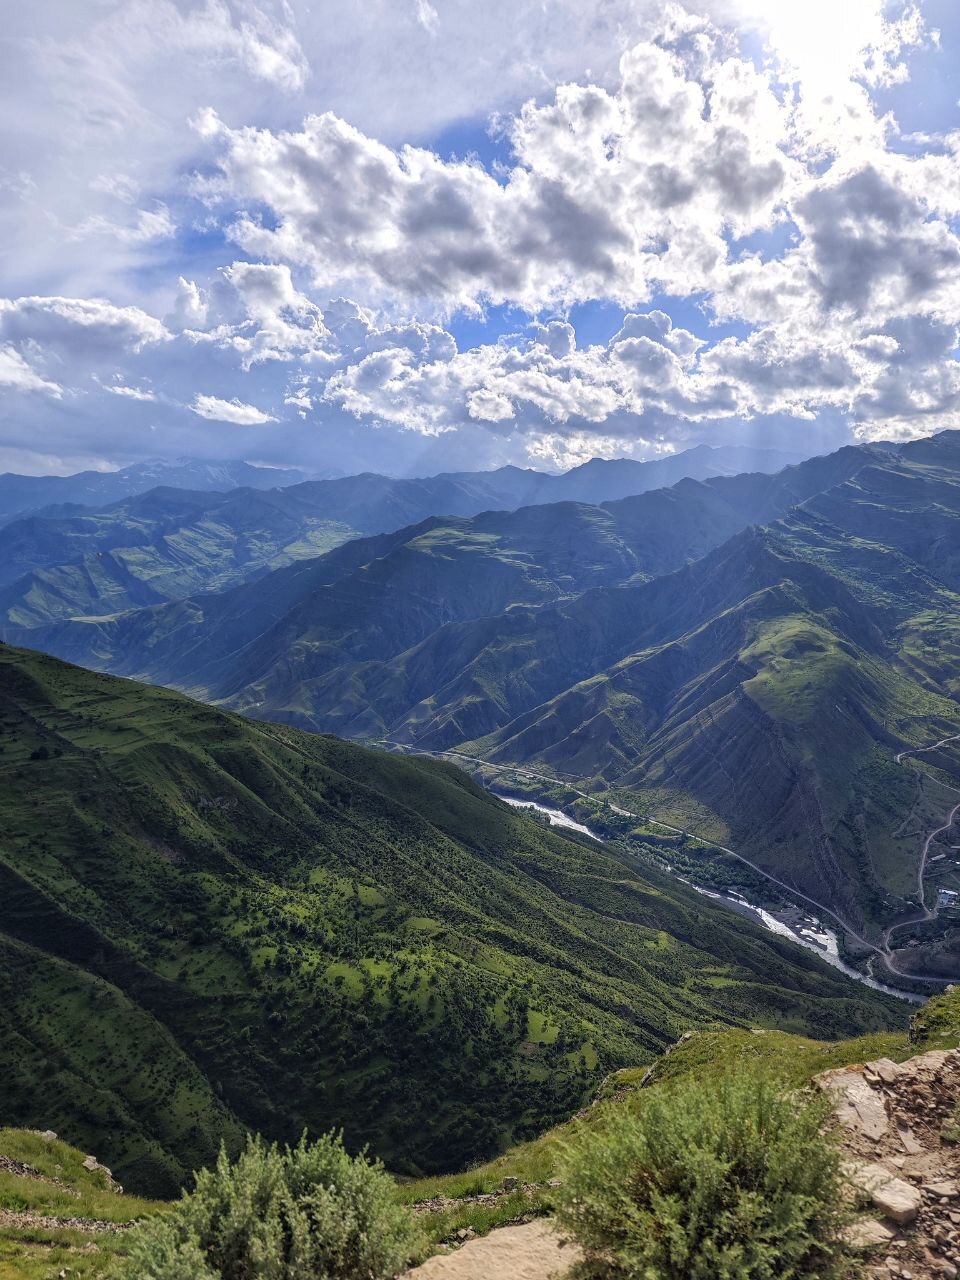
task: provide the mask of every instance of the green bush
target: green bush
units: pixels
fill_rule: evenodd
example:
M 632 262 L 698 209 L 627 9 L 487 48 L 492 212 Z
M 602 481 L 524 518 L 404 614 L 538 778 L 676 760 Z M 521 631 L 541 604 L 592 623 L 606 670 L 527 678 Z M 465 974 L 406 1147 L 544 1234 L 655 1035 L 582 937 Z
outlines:
M 231 1162 L 223 1149 L 215 1168 L 196 1174 L 194 1191 L 185 1194 L 171 1212 L 141 1224 L 130 1241 L 130 1276 L 142 1280 L 380 1280 L 394 1276 L 416 1251 L 420 1235 L 409 1211 L 397 1203 L 393 1182 L 379 1163 L 347 1154 L 339 1137 L 331 1135 L 311 1144 L 304 1138 L 294 1149 L 265 1144 L 260 1138 L 251 1138 L 236 1161 Z
M 744 1071 L 735 1076 L 704 1082 L 691 1078 L 651 1090 L 634 1110 L 620 1108 L 595 1130 L 585 1129 L 563 1152 L 557 1217 L 562 1228 L 580 1243 L 587 1257 L 578 1274 L 605 1280 L 828 1280 L 844 1273 L 845 1252 L 839 1237 L 845 1218 L 840 1191 L 840 1156 L 836 1143 L 822 1131 L 830 1104 L 789 1094 L 781 1084 Z

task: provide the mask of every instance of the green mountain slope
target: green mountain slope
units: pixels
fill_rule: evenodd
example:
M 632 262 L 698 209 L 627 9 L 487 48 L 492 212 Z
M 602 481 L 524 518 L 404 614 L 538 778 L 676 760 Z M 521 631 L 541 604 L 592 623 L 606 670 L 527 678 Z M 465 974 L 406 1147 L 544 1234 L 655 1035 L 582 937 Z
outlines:
M 693 481 L 601 506 L 551 504 L 457 519 L 439 516 L 398 532 L 352 542 L 321 557 L 273 573 L 253 584 L 110 618 L 81 619 L 35 628 L 0 627 L 6 639 L 37 647 L 85 665 L 170 684 L 240 707 L 359 737 L 389 729 L 368 682 L 379 677 L 380 669 L 448 623 L 497 615 L 512 606 L 562 600 L 594 587 L 642 581 L 696 559 L 748 524 L 773 519 L 801 500 L 855 473 L 873 457 L 869 450 L 844 449 L 828 458 L 811 460 L 773 476 L 758 474 Z
M 959 762 L 954 743 L 898 765 L 899 750 L 934 743 L 957 732 L 956 679 L 960 473 L 957 438 L 950 435 L 888 465 L 863 469 L 854 479 L 813 498 L 768 531 L 744 533 L 690 569 L 621 597 L 575 602 L 558 617 L 530 614 L 526 629 L 514 618 L 513 652 L 522 651 L 533 672 L 517 695 L 515 678 L 491 672 L 487 643 L 460 636 L 458 685 L 447 685 L 443 714 L 407 720 L 407 735 L 421 742 L 478 723 L 481 737 L 465 750 L 498 761 L 523 761 L 621 786 L 665 820 L 723 841 L 876 937 L 883 925 L 918 914 L 920 861 L 926 836 L 940 827 L 954 806 Z M 898 957 L 902 968 L 952 977 L 960 970 L 960 939 L 948 912 L 940 929 L 931 922 L 916 931 L 917 946 Z M 931 851 L 923 902 L 929 909 L 939 887 L 960 888 L 948 825 Z M 580 678 L 557 692 L 568 671 L 558 673 L 552 657 L 557 645 L 580 655 Z M 494 704 L 478 695 L 479 669 L 490 686 L 511 693 Z M 600 616 L 604 649 L 590 644 Z
M 371 540 L 360 540 L 241 588 L 103 620 L 9 634 L 94 666 L 174 684 L 239 709 L 293 724 L 433 750 L 458 748 L 502 766 L 526 764 L 594 786 L 616 786 L 642 811 L 726 844 L 840 917 L 851 931 L 883 946 L 894 924 L 898 968 L 931 976 L 960 977 L 960 933 L 949 912 L 930 920 L 938 889 L 960 890 L 960 872 L 945 819 L 959 771 L 955 743 L 899 765 L 896 754 L 955 734 L 960 646 L 956 620 L 960 575 L 960 433 L 947 432 L 894 453 L 851 449 L 770 475 L 693 481 L 600 507 L 561 503 L 453 521 L 441 518 Z
M 575 1109 L 599 1073 L 649 1058 L 687 1026 L 725 1022 L 840 1035 L 898 1024 L 904 1013 L 898 1002 L 856 986 L 815 958 L 600 845 L 567 839 L 494 799 L 450 765 L 395 756 L 218 711 L 170 691 L 89 673 L 36 653 L 0 646 L 0 975 L 0 1061 L 9 1123 L 56 1130 L 99 1154 L 134 1190 L 168 1190 L 248 1125 L 279 1136 L 343 1125 L 352 1144 L 368 1142 L 396 1167 L 426 1170 L 457 1166 L 495 1151 Z
M 438 514 L 467 517 L 486 509 L 512 509 L 525 504 L 571 500 L 595 502 L 643 492 L 685 476 L 699 478 L 728 474 L 749 466 L 772 472 L 790 460 L 774 451 L 702 447 L 648 463 L 596 460 L 559 476 L 509 467 L 486 473 L 455 473 L 420 479 L 394 479 L 373 474 L 306 482 L 268 489 L 261 477 L 280 474 L 253 467 L 139 467 L 105 477 L 0 477 L 0 522 L 5 498 L 15 504 L 41 495 L 85 498 L 128 495 L 101 510 L 50 507 L 0 527 L 0 620 L 12 626 L 31 628 L 62 618 L 108 615 L 243 583 L 271 570 L 322 553 L 352 537 L 397 529 Z M 197 477 L 197 492 L 172 487 L 179 475 Z M 145 493 L 152 475 L 167 482 Z M 247 487 L 232 489 L 229 479 L 247 479 Z M 229 488 L 228 493 L 210 493 L 211 488 Z

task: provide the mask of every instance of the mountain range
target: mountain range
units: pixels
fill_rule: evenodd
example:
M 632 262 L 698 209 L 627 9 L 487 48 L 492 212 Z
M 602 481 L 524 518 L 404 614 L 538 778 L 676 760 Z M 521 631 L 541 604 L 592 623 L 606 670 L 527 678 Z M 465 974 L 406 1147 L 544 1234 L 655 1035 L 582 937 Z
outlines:
M 0 525 L 22 514 L 53 508 L 99 507 L 146 491 L 159 485 L 187 488 L 196 491 L 223 491 L 241 486 L 253 488 L 272 488 L 282 484 L 292 484 L 307 478 L 307 473 L 292 467 L 275 468 L 234 461 L 207 462 L 197 459 L 183 458 L 175 461 L 155 460 L 133 464 L 114 471 L 86 471 L 65 476 L 33 476 L 10 473 L 0 473 Z
M 247 585 L 101 620 L 74 620 L 31 630 L 5 629 L 6 637 L 97 668 L 169 684 L 248 713 L 305 727 L 435 751 L 453 747 L 502 767 L 524 765 L 614 790 L 641 812 L 731 846 L 769 873 L 839 914 L 853 934 L 875 945 L 893 923 L 918 913 L 925 832 L 941 824 L 956 773 L 951 742 L 923 758 L 927 771 L 894 758 L 956 732 L 960 433 L 947 432 L 898 451 L 849 447 L 771 475 L 714 477 L 595 506 L 560 503 L 456 519 L 437 517 L 376 538 L 359 539 Z M 955 976 L 960 938 L 944 922 L 922 921 L 897 963 L 908 971 Z M 945 855 L 922 893 L 953 885 L 954 862 Z
M 493 472 L 448 474 L 421 479 L 397 479 L 371 474 L 270 487 L 280 473 L 242 464 L 134 467 L 105 477 L 95 473 L 51 480 L 90 501 L 96 486 L 130 487 L 121 499 L 99 508 L 55 507 L 10 519 L 0 530 L 0 618 L 15 626 L 37 626 L 62 617 L 106 615 L 234 585 L 301 559 L 313 557 L 353 537 L 391 531 L 438 514 L 462 516 L 560 500 L 599 502 L 653 489 L 686 476 L 699 479 L 750 469 L 775 471 L 790 459 L 774 451 L 701 447 L 650 462 L 594 460 L 559 476 L 507 466 Z M 7 481 L 29 482 L 17 500 L 36 495 L 34 477 L 0 477 L 0 513 Z
M 45 655 L 0 645 L 0 1051 L 6 1123 L 56 1131 L 105 1156 L 131 1190 L 173 1195 L 191 1169 L 212 1162 L 222 1140 L 232 1149 L 248 1127 L 279 1138 L 343 1125 L 352 1148 L 367 1142 L 399 1172 L 462 1167 L 571 1114 L 604 1072 L 649 1060 L 690 1026 L 728 1024 L 840 1035 L 901 1024 L 903 1003 L 858 986 L 813 956 L 595 840 L 565 836 L 493 797 L 451 764 L 399 756 L 218 710 L 174 692 L 84 671 Z

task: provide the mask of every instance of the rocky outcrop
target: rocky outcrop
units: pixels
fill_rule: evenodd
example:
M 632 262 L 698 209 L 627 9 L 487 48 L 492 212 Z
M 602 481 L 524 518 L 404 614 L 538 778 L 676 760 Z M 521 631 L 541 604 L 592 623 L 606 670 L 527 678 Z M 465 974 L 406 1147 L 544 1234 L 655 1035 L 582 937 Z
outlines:
M 852 1224 L 847 1238 L 868 1255 L 869 1265 L 865 1275 L 873 1280 L 957 1280 L 960 1270 L 960 1148 L 948 1139 L 960 1100 L 960 1050 L 939 1050 L 924 1053 L 900 1065 L 887 1059 L 822 1073 L 814 1082 L 834 1099 L 834 1115 L 847 1156 L 846 1167 L 851 1199 L 871 1213 Z

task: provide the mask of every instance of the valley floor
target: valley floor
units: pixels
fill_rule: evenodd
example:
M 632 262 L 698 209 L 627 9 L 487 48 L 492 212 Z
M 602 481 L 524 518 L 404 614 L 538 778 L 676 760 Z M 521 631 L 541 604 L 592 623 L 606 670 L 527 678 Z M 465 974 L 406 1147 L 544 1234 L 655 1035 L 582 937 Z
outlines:
M 807 895 L 732 848 L 646 813 L 644 823 L 737 861 L 789 903 L 798 903 L 815 914 L 820 929 L 800 934 L 786 923 L 792 911 L 771 909 L 769 901 L 762 906 L 742 895 L 721 895 L 735 911 L 745 905 L 755 920 L 816 951 L 829 963 L 870 986 L 913 1001 L 922 1001 L 930 992 L 943 989 L 952 979 L 913 972 L 902 964 L 905 948 L 892 945 L 893 936 L 919 924 L 937 922 L 942 907 L 937 899 L 928 907 L 929 890 L 926 881 L 934 841 L 952 830 L 960 812 L 959 802 L 938 826 L 923 833 L 917 875 L 918 909 L 885 928 L 874 943 L 828 906 Z M 528 804 L 557 825 L 600 840 L 603 836 L 559 806 L 557 791 L 584 800 L 615 818 L 632 818 L 636 815 L 607 799 L 602 791 L 588 790 L 589 780 L 542 772 L 515 765 L 499 765 L 454 749 L 439 751 L 413 750 L 403 744 L 385 741 L 379 744 L 404 753 L 422 754 L 453 761 L 470 772 L 491 789 L 510 783 L 538 784 L 552 803 L 546 804 L 530 798 L 503 794 L 499 797 L 512 804 Z M 858 951 L 861 968 L 835 955 L 829 941 L 835 937 L 826 922 L 839 928 L 843 940 Z M 902 751 L 894 757 L 897 764 L 960 739 L 958 733 L 924 748 Z M 704 883 L 693 872 L 679 877 L 701 890 Z M 676 866 L 667 858 L 660 865 L 678 874 Z

